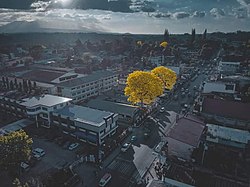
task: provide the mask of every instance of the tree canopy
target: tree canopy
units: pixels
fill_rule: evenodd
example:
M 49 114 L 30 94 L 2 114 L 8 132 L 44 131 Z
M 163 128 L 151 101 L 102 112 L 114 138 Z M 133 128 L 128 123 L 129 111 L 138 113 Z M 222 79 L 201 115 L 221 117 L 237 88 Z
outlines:
M 139 71 L 135 71 L 129 75 L 127 79 L 125 91 L 125 95 L 128 96 L 128 101 L 129 101 L 135 104 L 138 103 L 144 104 L 149 104 L 158 96 L 162 95 L 163 93 L 163 85 L 161 80 L 154 74 L 150 72 Z
M 170 69 L 163 66 L 161 66 L 154 68 L 152 71 L 152 73 L 156 75 L 162 82 L 165 88 L 170 90 L 174 87 L 173 86 L 176 82 L 177 76 L 176 78 L 176 73 Z
M 0 166 L 8 168 L 13 166 L 14 167 L 18 165 L 23 161 L 25 161 L 29 159 L 31 152 L 32 147 L 31 147 L 33 142 L 31 138 L 27 135 L 25 131 L 21 130 L 13 132 L 7 135 L 1 136 L 0 137 L 0 158 L 1 156 L 0 162 Z

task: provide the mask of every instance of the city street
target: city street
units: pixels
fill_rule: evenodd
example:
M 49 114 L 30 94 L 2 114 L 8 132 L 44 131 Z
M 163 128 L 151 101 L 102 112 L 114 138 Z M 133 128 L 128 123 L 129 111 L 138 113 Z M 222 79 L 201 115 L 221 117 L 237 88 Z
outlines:
M 153 152 L 155 148 L 161 141 L 165 141 L 165 135 L 176 121 L 176 113 L 183 113 L 183 109 L 185 109 L 185 113 L 192 110 L 192 107 L 195 97 L 198 93 L 200 85 L 207 79 L 207 75 L 204 73 L 196 73 L 195 71 L 194 76 L 198 76 L 194 79 L 187 79 L 182 85 L 177 88 L 170 98 L 166 99 L 161 99 L 161 103 L 159 108 L 164 107 L 165 109 L 163 112 L 157 111 L 149 116 L 139 128 L 133 128 L 133 133 L 128 137 L 127 137 L 123 143 L 132 143 L 131 147 L 125 152 L 120 151 L 122 145 L 117 148 L 102 164 L 103 168 L 101 171 L 85 164 L 78 169 L 78 173 L 88 179 L 85 184 L 87 186 L 97 185 L 98 181 L 104 174 L 108 172 L 112 174 L 112 179 L 108 186 L 112 187 L 121 186 L 133 186 L 147 177 L 150 173 L 148 171 L 157 160 L 159 160 L 158 154 Z M 137 137 L 135 141 L 131 142 L 131 137 L 133 136 Z M 144 133 L 150 133 L 150 136 L 146 138 Z M 88 167 L 88 175 L 85 175 L 86 171 Z M 178 95 L 177 99 L 172 98 L 176 95 Z M 204 72 L 205 67 L 199 71 Z M 93 173 L 97 170 L 97 176 Z M 185 91 L 185 95 L 181 94 Z M 188 107 L 184 106 L 186 103 Z

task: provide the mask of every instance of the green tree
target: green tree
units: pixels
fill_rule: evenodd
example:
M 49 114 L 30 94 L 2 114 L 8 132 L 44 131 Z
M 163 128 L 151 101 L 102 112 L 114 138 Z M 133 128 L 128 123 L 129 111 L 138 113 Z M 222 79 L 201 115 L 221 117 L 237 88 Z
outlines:
M 10 89 L 9 80 L 7 76 L 5 80 L 6 80 L 7 89 Z
M 0 158 L 1 156 L 0 163 L 0 167 L 7 168 L 7 169 L 12 168 L 19 166 L 22 161 L 25 161 L 29 159 L 31 152 L 32 147 L 31 147 L 33 142 L 31 138 L 27 135 L 25 131 L 21 130 L 13 132 L 12 132 L 7 135 L 1 136 L 0 137 Z
M 168 29 L 165 29 L 164 34 L 164 41 L 170 42 L 169 41 L 169 33 Z
M 23 88 L 22 84 L 23 83 L 19 82 L 18 90 L 21 92 L 22 92 Z
M 14 82 L 15 88 L 18 89 L 18 83 L 16 78 L 15 77 Z
M 31 91 L 32 89 L 32 84 L 30 80 L 28 80 L 28 90 Z
M 6 84 L 5 77 L 2 77 L 2 83 L 5 88 L 6 86 Z
M 12 80 L 10 82 L 10 89 L 13 90 L 14 90 L 14 84 Z
M 207 30 L 206 28 L 202 36 L 203 41 L 204 40 L 206 40 L 207 36 Z
M 34 80 L 33 85 L 34 90 L 37 86 L 36 82 Z
M 193 44 L 195 40 L 196 33 L 195 29 L 192 29 L 191 40 L 192 45 Z
M 162 81 L 154 74 L 150 72 L 139 71 L 135 71 L 129 75 L 127 79 L 125 91 L 125 95 L 128 96 L 128 101 L 132 102 L 132 103 L 136 104 L 140 103 L 141 105 L 145 104 L 149 104 L 154 101 L 154 99 L 158 96 L 162 95 L 163 91 L 163 86 L 164 88 Z

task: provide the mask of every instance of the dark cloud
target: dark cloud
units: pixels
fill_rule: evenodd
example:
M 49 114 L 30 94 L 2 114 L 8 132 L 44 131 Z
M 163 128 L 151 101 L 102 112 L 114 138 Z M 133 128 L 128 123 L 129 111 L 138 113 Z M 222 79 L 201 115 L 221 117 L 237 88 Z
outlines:
M 175 12 L 177 13 L 173 13 L 173 17 L 177 19 L 181 19 L 186 18 L 190 16 L 190 14 L 186 12 Z
M 201 18 L 205 17 L 206 14 L 205 11 L 196 11 L 193 13 L 193 17 L 197 17 Z

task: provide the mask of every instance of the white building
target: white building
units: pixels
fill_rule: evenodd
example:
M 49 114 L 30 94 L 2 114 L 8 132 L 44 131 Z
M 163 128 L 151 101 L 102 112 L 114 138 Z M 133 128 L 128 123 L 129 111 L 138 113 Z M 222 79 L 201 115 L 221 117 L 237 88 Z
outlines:
M 240 69 L 240 67 L 241 63 L 239 62 L 226 62 L 223 61 L 219 62 L 219 64 L 218 69 L 221 74 L 230 74 L 238 72 Z
M 74 105 L 70 105 L 58 110 L 53 112 L 53 123 L 63 130 L 63 132 L 77 138 L 78 139 L 85 142 L 88 142 L 95 145 L 100 145 L 104 143 L 104 138 L 111 136 L 116 133 L 118 116 L 119 115 L 111 112 L 102 111 L 85 107 Z
M 207 125 L 206 141 L 210 143 L 223 145 L 237 148 L 241 149 L 245 149 L 248 143 L 249 145 L 250 143 L 250 132 L 249 132 L 245 130 L 241 130 L 227 127 L 211 124 L 207 124 L 206 127 Z
M 51 95 L 46 94 L 46 95 L 39 96 L 35 96 L 28 98 L 23 99 L 19 101 L 18 100 L 18 104 L 26 108 L 26 112 L 28 117 L 37 119 L 36 120 L 37 124 L 37 126 L 39 122 L 42 126 L 47 127 L 49 128 L 51 124 L 51 112 L 55 111 L 55 110 L 63 108 L 68 105 L 72 99 L 68 98 Z
M 209 93 L 220 93 L 231 94 L 235 94 L 236 92 L 236 85 L 235 83 L 219 82 L 205 82 L 202 93 L 206 94 Z
M 151 56 L 149 57 L 149 61 L 152 65 L 153 64 L 157 66 L 159 66 L 163 65 L 164 61 L 164 55 L 160 55 L 158 56 Z
M 72 98 L 74 102 L 78 102 L 79 101 L 84 100 L 93 96 L 99 95 L 101 93 L 110 90 L 112 87 L 117 85 L 118 81 L 118 75 L 113 72 L 104 70 L 102 71 L 97 71 L 83 77 L 77 78 L 67 81 L 58 84 L 58 95 L 60 95 L 66 97 Z

